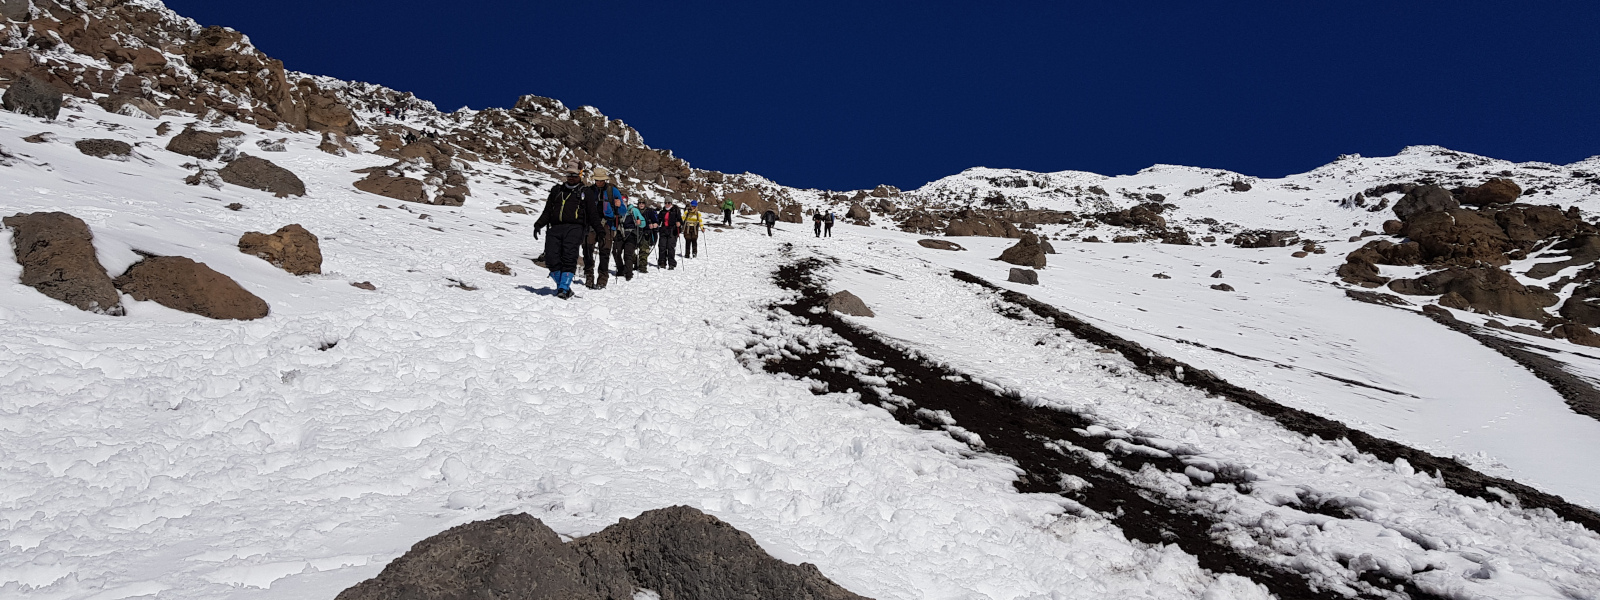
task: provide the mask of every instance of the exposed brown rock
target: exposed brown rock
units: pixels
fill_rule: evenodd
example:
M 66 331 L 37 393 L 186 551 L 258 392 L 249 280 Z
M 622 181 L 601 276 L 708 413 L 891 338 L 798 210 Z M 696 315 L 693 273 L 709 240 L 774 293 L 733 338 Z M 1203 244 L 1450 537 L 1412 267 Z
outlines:
M 1010 268 L 1007 281 L 1011 282 L 1032 285 L 1038 285 L 1039 281 L 1037 271 L 1032 269 L 1018 268 Z
M 97 258 L 90 229 L 83 221 L 67 213 L 56 212 L 16 214 L 3 219 L 3 225 L 13 230 L 12 244 L 15 258 L 23 269 L 20 282 L 39 291 L 49 297 L 72 305 L 82 310 L 113 315 L 123 315 L 120 297 L 108 274 Z
M 1456 208 L 1415 213 L 1406 222 L 1402 234 L 1418 243 L 1422 253 L 1422 262 L 1438 262 L 1468 266 L 1481 262 L 1498 266 L 1509 263 L 1504 253 L 1516 248 L 1497 223 L 1476 211 Z
M 428 204 L 423 182 L 414 178 L 392 176 L 379 173 L 372 173 L 367 177 L 354 183 L 355 187 L 360 190 L 403 201 Z
M 43 81 L 31 74 L 24 73 L 12 83 L 0 101 L 0 106 L 6 110 L 43 119 L 54 120 L 58 117 L 64 100 L 64 94 L 52 84 Z
M 304 183 L 292 172 L 264 159 L 248 155 L 241 155 L 217 172 L 223 181 L 235 185 L 269 192 L 280 198 L 305 195 L 306 191 Z
M 846 290 L 836 293 L 829 297 L 826 306 L 828 310 L 848 315 L 860 317 L 875 317 L 874 312 L 857 296 Z
M 1459 203 L 1449 191 L 1442 187 L 1430 185 L 1416 187 L 1407 192 L 1392 208 L 1401 221 L 1409 221 L 1414 216 L 1425 213 L 1460 209 Z
M 1442 295 L 1453 292 L 1460 296 L 1471 310 L 1504 315 L 1511 317 L 1542 321 L 1548 316 L 1543 309 L 1555 305 L 1558 299 L 1556 295 L 1542 288 L 1525 286 L 1503 270 L 1493 267 L 1481 266 L 1472 268 L 1454 267 L 1415 279 L 1397 279 L 1388 284 L 1389 290 L 1408 295 Z
M 512 271 L 503 261 L 494 261 L 492 262 L 486 262 L 484 267 L 487 272 L 505 276 L 509 276 L 514 275 Z
M 1038 268 L 1044 268 L 1046 264 L 1046 255 L 1039 243 L 1038 237 L 1031 233 L 1024 233 L 1016 244 L 1002 252 L 998 260 L 1020 266 Z
M 1444 307 L 1459 310 L 1470 310 L 1471 306 L 1470 302 L 1464 297 L 1457 292 L 1453 291 L 1444 294 L 1438 299 L 1438 304 Z
M 132 146 L 126 142 L 110 139 L 86 139 L 75 142 L 75 147 L 83 154 L 94 157 L 127 160 L 132 152 Z
M 1230 285 L 1225 283 L 1211 285 L 1210 288 L 1218 291 L 1232 292 L 1236 290 Z
M 1577 344 L 1594 347 L 1600 347 L 1600 334 L 1597 334 L 1587 326 L 1575 323 L 1567 323 L 1556 326 L 1551 332 L 1554 336 Z
M 377 289 L 375 285 L 368 281 L 364 281 L 362 282 L 352 282 L 350 285 L 357 288 L 370 291 L 374 291 Z
M 1510 179 L 1496 178 L 1468 191 L 1459 201 L 1464 204 L 1484 206 L 1485 205 L 1513 203 L 1522 193 L 1522 188 Z
M 497 207 L 495 209 L 505 213 L 529 214 L 528 210 L 525 206 L 519 205 L 505 205 Z
M 241 237 L 238 244 L 240 251 L 246 254 L 257 256 L 294 275 L 321 274 L 322 255 L 318 238 L 299 224 L 289 224 L 269 235 L 257 232 L 248 232 Z
M 151 257 L 136 263 L 114 281 L 118 289 L 141 301 L 153 301 L 169 308 L 216 319 L 253 320 L 269 315 L 269 307 L 265 301 L 244 289 L 229 277 L 213 270 L 206 265 L 183 257 Z
M 1294 231 L 1270 230 L 1252 230 L 1238 233 L 1233 238 L 1233 243 L 1242 248 L 1260 248 L 1285 247 L 1300 243 L 1300 238 L 1298 233 Z
M 864 225 L 869 223 L 871 218 L 871 213 L 863 206 L 857 203 L 853 203 L 845 214 L 845 218 L 853 221 L 859 225 Z
M 165 149 L 179 154 L 207 160 L 215 160 L 225 155 L 238 145 L 238 138 L 243 136 L 243 132 L 233 131 L 214 132 L 200 130 L 190 127 L 172 137 Z
M 918 241 L 919 245 L 926 248 L 954 251 L 961 251 L 966 250 L 958 244 L 944 240 L 934 239 L 923 239 Z

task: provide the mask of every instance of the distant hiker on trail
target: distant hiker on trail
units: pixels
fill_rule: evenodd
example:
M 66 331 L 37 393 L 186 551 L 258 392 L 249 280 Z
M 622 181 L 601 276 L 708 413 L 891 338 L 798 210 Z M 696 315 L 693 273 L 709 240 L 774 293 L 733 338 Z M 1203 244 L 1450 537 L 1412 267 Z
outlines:
M 698 208 L 698 200 L 690 201 L 689 209 L 684 213 L 684 230 L 683 234 L 685 245 L 683 254 L 685 258 L 693 258 L 697 256 L 698 250 L 698 238 L 703 225 L 703 215 Z
M 767 232 L 770 238 L 773 234 L 773 228 L 777 220 L 777 215 L 773 210 L 769 209 L 762 214 L 761 221 L 766 227 Z
M 660 220 L 659 213 L 651 202 L 646 201 L 640 212 L 642 216 L 641 228 L 641 236 L 638 254 L 637 268 L 639 273 L 647 273 L 652 249 L 656 242 Z
M 735 207 L 735 203 L 731 198 L 727 198 L 723 202 L 721 206 L 724 218 L 723 223 L 726 226 L 732 226 L 732 213 Z
M 607 205 L 604 214 L 608 228 L 611 232 L 613 253 L 619 276 L 631 281 L 637 262 L 637 250 L 639 243 L 639 224 L 642 218 L 637 208 L 628 203 L 628 196 L 617 196 Z
M 659 243 L 660 249 L 657 267 L 675 270 L 677 264 L 676 257 L 676 245 L 678 237 L 682 230 L 683 212 L 673 204 L 672 200 L 668 199 L 665 207 L 660 216 L 661 223 Z
M 572 296 L 571 285 L 579 256 L 579 248 L 587 230 L 596 229 L 600 226 L 599 215 L 591 212 L 583 200 L 584 192 L 577 163 L 569 163 L 565 170 L 565 181 L 552 187 L 545 207 L 534 225 L 534 236 L 537 241 L 543 228 L 548 227 L 550 231 L 545 241 L 545 252 L 546 264 L 550 271 L 550 277 L 555 281 L 558 298 L 568 299 Z
M 831 237 L 831 231 L 835 221 L 835 215 L 833 211 L 829 209 L 823 221 L 824 229 L 824 237 Z
M 612 231 L 606 227 L 596 227 L 591 236 L 586 239 L 583 249 L 585 276 L 585 285 L 593 289 L 605 289 L 609 279 L 609 265 L 612 248 Z M 622 193 L 609 182 L 609 171 L 604 167 L 595 167 L 593 173 L 594 184 L 585 189 L 584 202 L 597 217 L 604 214 L 606 207 L 614 200 L 622 197 Z M 598 249 L 598 279 L 596 279 L 596 257 Z
M 815 236 L 819 238 L 822 237 L 823 231 L 823 215 L 820 210 L 813 213 L 814 231 Z

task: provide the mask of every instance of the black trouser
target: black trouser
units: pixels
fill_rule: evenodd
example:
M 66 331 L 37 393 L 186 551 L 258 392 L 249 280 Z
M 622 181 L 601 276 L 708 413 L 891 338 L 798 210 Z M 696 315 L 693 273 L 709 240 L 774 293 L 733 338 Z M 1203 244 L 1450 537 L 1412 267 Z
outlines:
M 731 227 L 732 215 L 732 209 L 723 209 L 724 219 L 723 224 Z
M 685 245 L 684 252 L 684 256 L 687 258 L 692 258 L 697 256 L 698 252 L 698 233 L 686 234 L 684 238 Z
M 585 238 L 588 230 L 581 224 L 556 224 L 550 226 L 545 241 L 545 258 L 547 267 L 554 272 L 575 272 L 579 256 L 579 249 Z
M 618 269 L 618 275 L 626 278 L 632 274 L 636 266 L 639 243 L 639 235 L 635 232 L 617 232 L 612 242 L 612 253 Z
M 814 221 L 814 232 L 816 237 L 821 237 L 822 233 L 823 223 L 820 221 Z
M 825 230 L 824 235 L 826 237 L 831 237 L 831 230 L 834 225 L 830 222 L 826 222 L 824 225 Z
M 595 255 L 597 244 L 597 240 L 594 231 L 586 231 L 582 248 L 583 264 L 586 273 L 592 274 L 595 269 Z
M 773 234 L 772 232 L 773 230 L 773 224 L 771 223 L 767 223 L 766 226 L 767 232 L 770 238 Z
M 672 233 L 665 232 L 660 235 L 660 252 L 657 267 L 676 267 L 676 243 L 679 235 Z
M 597 279 L 603 283 L 609 278 L 609 266 L 612 250 L 614 233 L 608 230 L 597 237 L 596 244 L 598 251 L 598 266 Z M 586 272 L 588 269 L 588 263 L 586 263 Z

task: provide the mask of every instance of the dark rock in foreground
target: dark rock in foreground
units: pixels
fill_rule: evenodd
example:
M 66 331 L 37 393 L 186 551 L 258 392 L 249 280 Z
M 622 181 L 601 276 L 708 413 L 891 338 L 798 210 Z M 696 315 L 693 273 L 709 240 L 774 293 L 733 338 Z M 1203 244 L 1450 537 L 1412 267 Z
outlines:
M 1023 267 L 1042 268 L 1046 266 L 1046 254 L 1036 235 L 1029 233 L 1023 233 L 1018 243 L 1002 252 L 998 260 Z
M 875 313 L 867 306 L 861 298 L 848 291 L 841 291 L 829 297 L 827 304 L 828 310 L 847 315 L 861 317 L 875 317 Z
M 69 214 L 59 212 L 19 214 L 2 219 L 4 226 L 13 230 L 12 241 L 15 259 L 23 268 L 21 283 L 34 288 L 47 296 L 87 311 L 116 315 L 123 315 L 120 297 L 110 277 L 97 258 L 90 229 L 83 221 Z
M 1039 281 L 1038 276 L 1038 272 L 1032 269 L 1016 268 L 1010 268 L 1008 278 L 1009 282 L 1031 285 L 1038 285 Z
M 563 545 L 558 535 L 536 518 L 522 513 L 461 525 L 417 543 L 411 550 L 385 567 L 378 576 L 339 593 L 336 600 L 481 600 L 632 600 L 637 591 L 652 590 L 663 600 L 865 600 L 828 580 L 811 564 L 792 565 L 770 557 L 749 535 L 695 509 L 681 506 L 645 512 L 635 519 L 625 519 L 595 534 Z
M 264 159 L 247 155 L 242 155 L 217 172 L 223 181 L 235 185 L 269 192 L 280 198 L 305 195 L 305 186 L 302 180 L 292 172 Z
M 216 319 L 251 320 L 268 316 L 269 308 L 265 301 L 239 286 L 234 280 L 213 270 L 206 265 L 183 257 L 151 257 L 136 263 L 114 281 L 118 289 L 141 301 L 154 301 L 169 308 Z

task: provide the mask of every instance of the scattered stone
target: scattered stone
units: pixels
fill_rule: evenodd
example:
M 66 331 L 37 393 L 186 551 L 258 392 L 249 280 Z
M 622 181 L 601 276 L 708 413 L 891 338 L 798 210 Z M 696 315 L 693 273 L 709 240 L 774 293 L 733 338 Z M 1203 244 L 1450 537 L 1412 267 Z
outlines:
M 1300 235 L 1295 231 L 1271 230 L 1251 230 L 1238 233 L 1233 238 L 1233 243 L 1237 246 L 1243 248 L 1259 248 L 1286 247 L 1300 242 Z
M 108 112 L 125 116 L 142 118 L 151 120 L 160 118 L 162 114 L 162 108 L 154 102 L 146 98 L 124 94 L 114 94 L 98 100 L 98 104 Z
M 237 131 L 211 132 L 198 130 L 191 126 L 172 138 L 165 149 L 176 153 L 206 160 L 229 159 L 241 141 L 244 133 Z
M 195 186 L 204 185 L 213 189 L 222 189 L 224 182 L 217 169 L 211 169 L 200 167 L 196 172 L 188 176 L 184 180 L 187 185 Z
M 1083 242 L 1090 243 L 1103 243 L 1101 239 L 1096 236 L 1087 236 L 1082 239 Z
M 485 270 L 491 273 L 506 276 L 512 276 L 513 274 L 512 270 L 502 261 L 495 261 L 491 262 L 486 262 L 484 266 Z
M 75 142 L 75 147 L 83 154 L 94 157 L 123 161 L 128 160 L 132 152 L 132 146 L 126 142 L 110 139 L 86 139 Z
M 1525 286 L 1503 270 L 1488 265 L 1469 268 L 1455 267 L 1425 275 L 1416 279 L 1397 279 L 1388 284 L 1389 290 L 1408 295 L 1442 295 L 1453 292 L 1459 295 L 1471 310 L 1539 321 L 1549 317 L 1543 309 L 1556 304 L 1558 299 L 1555 294 L 1536 286 Z
M 16 214 L 3 219 L 3 225 L 13 230 L 12 242 L 15 259 L 22 267 L 20 282 L 52 298 L 86 311 L 118 316 L 124 314 L 119 295 L 110 277 L 97 258 L 90 229 L 82 220 L 63 212 Z
M 1140 237 L 1128 235 L 1124 235 L 1122 236 L 1117 236 L 1113 238 L 1113 243 L 1136 243 L 1140 241 Z
M 268 152 L 287 152 L 286 146 L 287 138 L 281 138 L 276 140 L 265 139 L 256 141 L 257 146 L 261 151 Z
M 1303 258 L 1308 257 L 1309 253 L 1305 251 L 1296 251 L 1290 255 L 1295 258 Z
M 1381 272 L 1375 264 L 1352 254 L 1345 263 L 1338 268 L 1336 273 L 1344 282 L 1368 288 L 1373 288 L 1381 286 L 1389 282 L 1389 278 L 1383 277 Z
M 1353 290 L 1347 289 L 1345 292 L 1346 296 L 1359 301 L 1372 304 L 1392 306 L 1415 306 L 1412 304 L 1397 296 L 1385 293 L 1360 290 Z
M 1442 295 L 1437 302 L 1441 306 L 1457 310 L 1470 310 L 1471 306 L 1467 299 L 1455 291 L 1451 291 Z
M 1038 237 L 1031 233 L 1024 233 L 1018 243 L 1005 250 L 997 260 L 1020 266 L 1038 268 L 1044 268 L 1046 264 L 1046 255 L 1039 243 Z
M 1494 319 L 1487 319 L 1484 325 L 1489 328 L 1512 332 L 1521 334 L 1550 339 L 1556 338 L 1558 336 L 1531 327 L 1520 325 L 1514 325 L 1508 326 Z M 1596 337 L 1596 341 L 1600 341 L 1600 337 Z
M 1224 273 L 1220 270 L 1218 270 L 1213 273 L 1210 277 L 1215 278 L 1222 278 Z
M 1234 180 L 1229 184 L 1232 191 L 1237 192 L 1247 192 L 1252 189 L 1252 185 L 1249 183 L 1242 180 Z
M 1008 278 L 1009 282 L 1031 285 L 1038 285 L 1039 281 L 1038 276 L 1038 272 L 1032 269 L 1020 268 L 1010 268 Z
M 223 181 L 232 184 L 273 193 L 276 197 L 283 198 L 290 196 L 305 196 L 305 184 L 292 172 L 262 158 L 246 155 L 241 155 L 218 172 Z
M 206 265 L 183 257 L 150 257 L 136 263 L 114 281 L 117 288 L 139 301 L 153 301 L 169 308 L 215 319 L 251 320 L 265 317 L 270 313 L 266 301 L 245 290 L 229 277 L 213 270 Z
M 224 208 L 234 211 L 238 211 L 243 209 L 245 205 L 235 202 L 229 204 Z
M 11 84 L 0 101 L 0 106 L 9 111 L 49 120 L 57 119 L 63 104 L 64 94 L 54 86 L 27 73 L 24 73 Z
M 1231 285 L 1224 283 L 1220 284 L 1217 284 L 1210 286 L 1211 289 L 1220 291 L 1231 292 L 1236 291 Z
M 1401 221 L 1410 221 L 1414 216 L 1430 212 L 1437 212 L 1460 209 L 1459 203 L 1449 191 L 1442 187 L 1434 185 L 1418 186 L 1409 191 L 1394 205 L 1393 210 Z
M 847 315 L 859 317 L 875 317 L 875 313 L 857 296 L 848 291 L 841 291 L 829 297 L 826 304 L 826 308 L 831 311 Z
M 1048 241 L 1042 240 L 1041 239 L 1040 244 L 1041 249 L 1047 254 L 1057 254 L 1056 250 L 1053 247 Z
M 525 206 L 519 205 L 506 205 L 495 208 L 504 213 L 529 214 L 528 210 Z
M 161 122 L 155 129 L 156 135 L 163 137 L 167 135 L 171 132 L 172 126 L 170 122 Z
M 919 245 L 926 248 L 953 251 L 964 251 L 965 249 L 958 244 L 944 240 L 938 239 L 923 239 L 918 241 Z
M 370 291 L 376 291 L 376 286 L 369 281 L 365 281 L 361 282 L 351 282 L 350 285 L 357 288 Z
M 1422 307 L 1422 312 L 1426 315 L 1449 321 L 1453 321 L 1457 320 L 1454 314 L 1449 310 L 1436 305 L 1429 304 Z
M 845 218 L 855 222 L 855 224 L 862 225 L 870 224 L 871 214 L 865 207 L 858 203 L 853 203 L 845 214 Z
M 257 232 L 248 232 L 241 237 L 238 243 L 239 250 L 246 254 L 257 256 L 294 275 L 320 274 L 322 261 L 319 238 L 298 224 L 290 224 L 281 228 L 271 235 Z
M 31 135 L 23 138 L 23 142 L 34 143 L 53 143 L 59 139 L 55 133 L 51 132 L 42 132 L 37 134 Z
M 1512 179 L 1496 178 L 1466 192 L 1459 202 L 1465 204 L 1482 206 L 1496 204 L 1508 204 L 1513 202 L 1521 195 L 1523 190 Z
M 1171 279 L 1171 276 L 1164 273 L 1157 273 L 1151 276 L 1154 278 L 1161 279 Z

